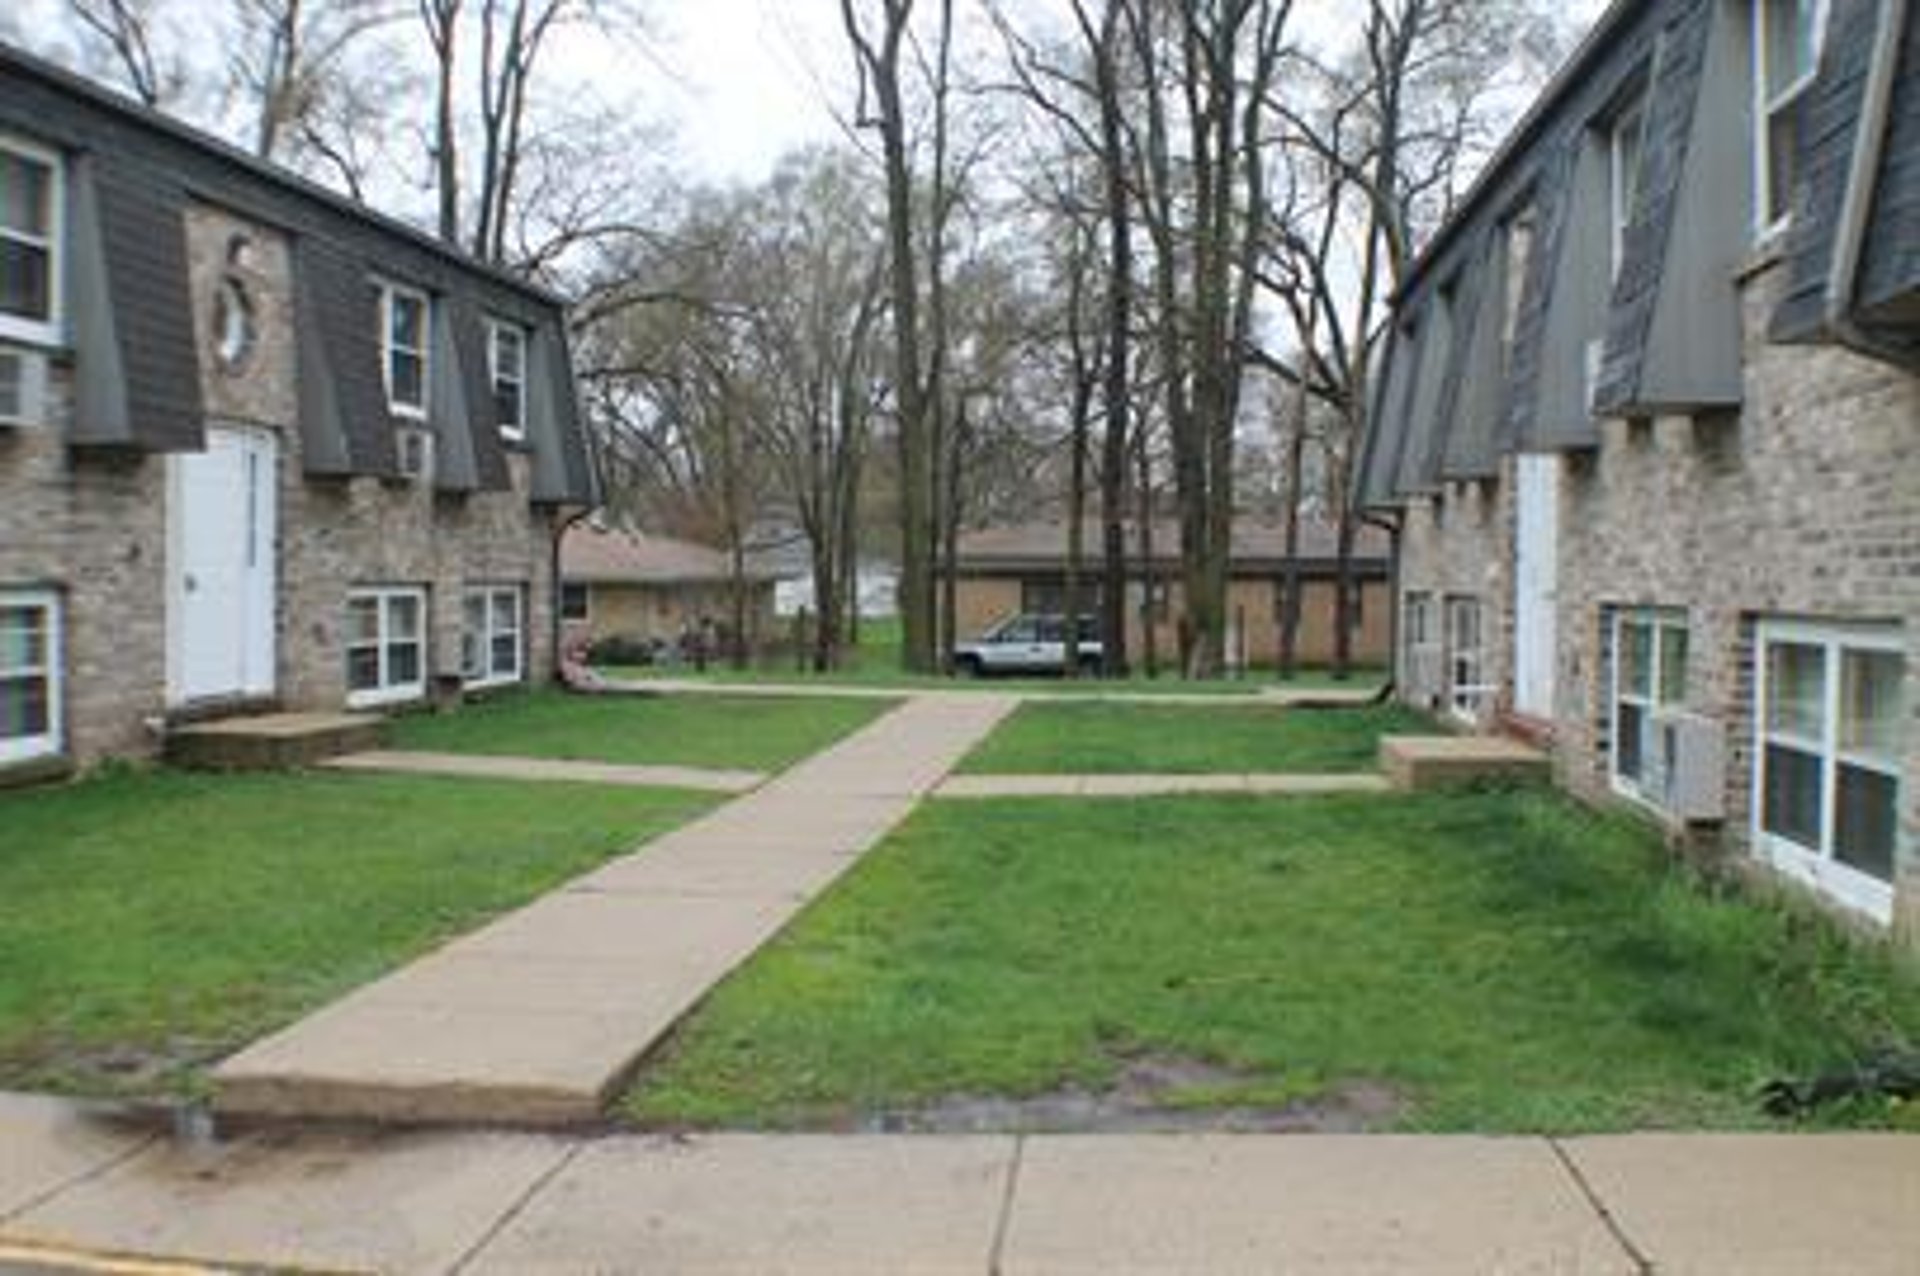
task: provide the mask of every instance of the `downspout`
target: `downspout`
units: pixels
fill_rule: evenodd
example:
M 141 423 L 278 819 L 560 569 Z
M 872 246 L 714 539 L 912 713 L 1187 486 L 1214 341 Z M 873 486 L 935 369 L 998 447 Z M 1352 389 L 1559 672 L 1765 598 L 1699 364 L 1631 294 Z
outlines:
M 562 549 L 565 538 L 573 528 L 593 515 L 597 507 L 588 505 L 559 521 L 550 541 L 549 618 L 551 675 L 556 682 L 562 682 L 564 661 L 561 643 L 564 627 L 562 602 L 563 598 Z
M 1400 657 L 1401 539 L 1402 526 L 1400 518 L 1364 513 L 1360 517 L 1360 523 L 1383 529 L 1389 538 L 1387 611 L 1388 615 L 1387 652 L 1387 677 L 1379 697 L 1383 702 L 1393 699 L 1397 690 L 1398 661 Z
M 1862 94 L 1859 119 L 1838 223 L 1828 281 L 1825 319 L 1843 344 L 1872 355 L 1904 361 L 1910 354 L 1864 331 L 1852 316 L 1869 217 L 1873 208 L 1884 149 L 1900 49 L 1899 38 L 1905 22 L 1908 0 L 1880 0 L 1878 23 Z

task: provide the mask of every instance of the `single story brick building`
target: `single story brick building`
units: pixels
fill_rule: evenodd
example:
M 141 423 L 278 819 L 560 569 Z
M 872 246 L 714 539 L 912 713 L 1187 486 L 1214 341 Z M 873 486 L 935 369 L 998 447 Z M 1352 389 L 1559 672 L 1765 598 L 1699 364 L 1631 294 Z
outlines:
M 731 625 L 734 572 L 726 554 L 712 547 L 663 535 L 583 524 L 571 528 L 562 542 L 562 620 L 568 644 L 620 640 L 639 643 L 674 643 L 687 635 Z M 749 561 L 741 575 L 746 593 L 746 636 L 750 649 L 774 629 L 775 572 Z
M 544 678 L 551 665 L 554 540 L 566 517 L 597 502 L 596 478 L 577 412 L 560 300 L 418 233 L 18 51 L 0 45 L 0 776 L 56 771 L 105 756 L 149 753 L 175 720 L 259 708 L 375 707 L 419 699 L 435 681 L 479 686 Z
M 1020 612 L 1061 613 L 1065 606 L 1067 523 L 1058 520 L 987 528 L 963 534 L 958 541 L 955 580 L 955 633 L 962 639 L 975 637 L 998 620 Z M 1287 566 L 1285 530 L 1281 522 L 1242 516 L 1233 527 L 1228 606 L 1228 661 L 1235 666 L 1271 666 L 1277 661 L 1283 586 Z M 1127 647 L 1130 658 L 1139 659 L 1150 624 L 1158 652 L 1176 651 L 1185 590 L 1180 581 L 1178 524 L 1170 519 L 1153 526 L 1149 558 L 1137 525 L 1127 525 L 1128 568 Z M 1319 519 L 1303 518 L 1298 531 L 1298 567 L 1302 591 L 1296 658 L 1304 665 L 1326 665 L 1334 655 L 1336 558 L 1334 529 Z M 1387 538 L 1376 528 L 1364 528 L 1350 562 L 1354 607 L 1351 655 L 1356 664 L 1384 664 L 1390 655 Z M 1084 531 L 1083 615 L 1100 614 L 1100 526 L 1090 522 Z

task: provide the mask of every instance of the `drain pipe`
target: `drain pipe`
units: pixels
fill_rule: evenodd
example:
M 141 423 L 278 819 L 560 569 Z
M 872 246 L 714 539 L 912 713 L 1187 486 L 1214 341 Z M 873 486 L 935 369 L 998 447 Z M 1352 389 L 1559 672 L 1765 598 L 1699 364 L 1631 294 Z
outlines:
M 1401 623 L 1400 604 L 1402 524 L 1399 518 L 1363 512 L 1360 523 L 1382 529 L 1389 538 L 1387 607 L 1388 619 L 1387 648 L 1387 677 L 1380 695 L 1382 702 L 1392 700 L 1397 692 Z
M 554 679 L 563 685 L 564 659 L 562 648 L 563 631 L 562 602 L 563 597 L 562 548 L 566 536 L 576 526 L 593 516 L 597 507 L 588 505 L 561 520 L 552 536 L 550 545 L 549 616 L 551 673 Z
M 1883 156 L 1908 0 L 1879 0 L 1876 32 L 1862 93 L 1859 119 L 1835 239 L 1826 295 L 1826 321 L 1843 343 L 1870 354 L 1906 361 L 1912 354 L 1863 330 L 1852 314 L 1869 217 L 1872 211 Z

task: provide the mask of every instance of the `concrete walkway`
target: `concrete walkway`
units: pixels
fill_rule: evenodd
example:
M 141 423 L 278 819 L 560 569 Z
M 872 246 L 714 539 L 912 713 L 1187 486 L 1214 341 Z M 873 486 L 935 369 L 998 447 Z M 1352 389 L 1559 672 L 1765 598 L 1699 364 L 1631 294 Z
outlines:
M 154 1255 L 244 1268 L 407 1273 L 888 1274 L 1169 1276 L 1174 1273 L 1725 1273 L 1729 1276 L 1912 1276 L 1920 1250 L 1920 1137 L 1891 1135 L 1633 1135 L 1583 1138 L 1258 1135 L 707 1136 L 683 1139 L 443 1132 L 258 1135 L 219 1145 L 186 1146 L 111 1124 L 59 1100 L 0 1096 L 0 1270 L 89 1271 L 76 1252 Z
M 1154 773 L 1150 774 L 974 774 L 950 776 L 935 789 L 934 796 L 957 798 L 1069 796 L 1106 796 L 1121 797 L 1213 793 L 1240 793 L 1270 795 L 1303 795 L 1358 792 L 1388 792 L 1392 788 L 1384 776 L 1366 773 L 1237 773 L 1191 774 Z
M 361 989 L 228 1059 L 213 1072 L 215 1109 L 223 1114 L 413 1122 L 561 1124 L 594 1120 L 640 1060 L 697 1001 L 882 837 L 1012 706 L 999 697 L 917 697 L 747 795 Z
M 670 787 L 724 793 L 742 793 L 765 782 L 765 773 L 749 770 L 700 768 L 668 765 L 633 765 L 571 760 L 494 755 L 455 754 L 425 751 L 367 750 L 337 757 L 320 764 L 325 769 L 535 781 L 579 782 L 644 787 Z
M 1123 681 L 1108 689 L 1083 691 L 1026 682 L 956 681 L 941 685 L 867 685 L 809 680 L 789 682 L 739 682 L 665 677 L 637 679 L 609 679 L 606 689 L 623 694 L 670 694 L 899 699 L 905 697 L 984 697 L 1020 701 L 1137 703 L 1167 705 L 1318 707 L 1364 706 L 1378 695 L 1377 683 L 1350 687 L 1297 688 L 1249 681 L 1246 693 L 1219 692 L 1129 691 Z

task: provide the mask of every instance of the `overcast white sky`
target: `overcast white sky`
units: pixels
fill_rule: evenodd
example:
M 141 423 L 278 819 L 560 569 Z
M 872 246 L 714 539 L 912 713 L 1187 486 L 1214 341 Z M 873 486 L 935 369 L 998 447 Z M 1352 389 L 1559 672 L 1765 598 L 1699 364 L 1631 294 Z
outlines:
M 752 181 L 764 176 L 781 154 L 797 146 L 841 137 L 833 112 L 849 110 L 853 94 L 852 66 L 840 21 L 839 0 L 645 0 L 652 31 L 643 44 L 611 42 L 588 32 L 570 33 L 548 65 L 547 92 L 585 91 L 615 106 L 628 104 L 672 127 L 676 148 L 690 169 L 711 181 Z M 1353 0 L 1297 0 L 1293 23 L 1320 39 L 1331 41 L 1350 35 Z M 63 0 L 0 0 L 0 8 L 27 31 L 55 30 Z M 163 6 L 174 19 L 190 21 L 196 9 L 222 14 L 230 0 L 175 0 Z M 1603 8 L 1606 0 L 1565 0 L 1567 15 L 1587 23 Z M 1015 0 L 1037 17 L 1065 16 L 1064 0 Z
M 713 180 L 761 178 L 781 154 L 796 146 L 842 136 L 827 102 L 845 112 L 852 99 L 852 66 L 841 25 L 839 0 L 652 0 L 655 34 L 649 49 L 654 65 L 610 64 L 607 50 L 568 50 L 569 59 L 602 64 L 593 74 L 600 83 L 632 88 L 639 100 L 671 122 L 687 159 Z M 1331 41 L 1350 35 L 1353 0 L 1299 0 L 1292 21 L 1319 39 Z M 1562 11 L 1585 28 L 1606 6 L 1606 0 L 1564 0 Z M 1062 0 L 1033 0 L 1035 13 L 1064 7 Z

